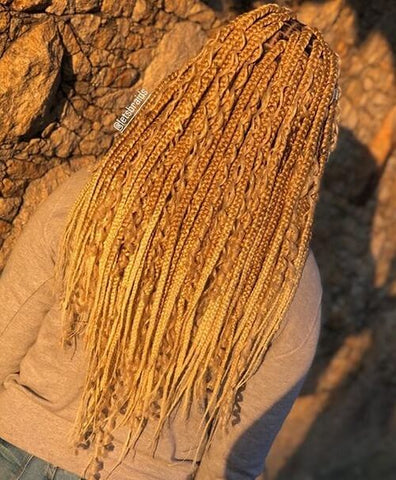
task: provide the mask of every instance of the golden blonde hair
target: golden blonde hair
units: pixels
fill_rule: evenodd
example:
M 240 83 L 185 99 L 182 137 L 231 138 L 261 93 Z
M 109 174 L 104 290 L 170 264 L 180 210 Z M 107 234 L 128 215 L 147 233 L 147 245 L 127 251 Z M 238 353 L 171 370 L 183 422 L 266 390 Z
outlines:
M 183 399 L 182 413 L 187 416 L 193 399 L 204 408 L 200 442 L 207 449 L 217 428 L 227 428 L 237 392 L 258 369 L 295 293 L 309 249 L 314 211 L 324 166 L 337 137 L 338 58 L 316 30 L 297 21 L 291 10 L 268 4 L 238 16 L 209 39 L 199 54 L 167 77 L 154 90 L 142 108 L 101 161 L 92 166 L 92 176 L 71 209 L 59 249 L 56 269 L 64 326 L 62 346 L 68 345 L 82 333 L 89 360 L 83 393 L 72 434 L 76 447 L 91 443 L 95 462 L 90 478 L 99 478 L 104 456 L 116 427 L 127 424 L 129 433 L 122 455 L 135 443 L 149 420 L 157 422 L 155 441 L 173 408 Z

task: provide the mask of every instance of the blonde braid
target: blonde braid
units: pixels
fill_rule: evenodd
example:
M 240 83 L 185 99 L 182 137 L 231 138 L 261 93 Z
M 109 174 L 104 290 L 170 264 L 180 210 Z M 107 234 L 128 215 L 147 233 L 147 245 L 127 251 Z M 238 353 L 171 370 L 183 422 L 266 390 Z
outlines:
M 113 449 L 113 431 L 126 424 L 129 432 L 117 464 L 137 441 L 149 420 L 157 423 L 152 440 L 153 454 L 165 421 L 176 406 L 181 405 L 181 415 L 187 416 L 194 401 L 204 409 L 200 426 L 200 438 L 193 462 L 195 468 L 203 445 L 206 452 L 218 428 L 227 429 L 239 391 L 259 367 L 296 291 L 308 253 L 313 217 L 324 166 L 336 139 L 338 58 L 316 30 L 299 23 L 291 11 L 271 4 L 241 15 L 215 33 L 198 55 L 161 81 L 109 152 L 90 169 L 92 176 L 71 209 L 59 248 L 55 276 L 59 288 L 63 327 L 62 346 L 67 347 L 82 334 L 89 361 L 81 400 L 69 441 L 77 448 L 92 448 L 87 480 L 99 479 L 107 450 Z

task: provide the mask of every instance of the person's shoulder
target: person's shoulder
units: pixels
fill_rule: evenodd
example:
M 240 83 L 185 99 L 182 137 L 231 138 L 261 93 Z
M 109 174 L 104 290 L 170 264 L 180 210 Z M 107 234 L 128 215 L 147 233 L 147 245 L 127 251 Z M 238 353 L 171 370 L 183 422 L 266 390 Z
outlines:
M 302 274 L 297 291 L 298 296 L 305 294 L 309 300 L 314 306 L 320 304 L 323 292 L 322 280 L 318 264 L 315 256 L 313 251 L 310 247 L 309 249 L 307 257 L 302 273 Z
M 58 242 L 67 220 L 68 215 L 75 202 L 92 175 L 89 167 L 85 166 L 73 171 L 65 178 L 59 181 L 58 185 L 52 192 L 46 200 L 46 203 L 51 207 L 45 222 L 44 235 L 48 243 L 50 250 L 50 254 L 54 262 L 56 255 Z
M 64 210 L 69 208 L 90 178 L 91 178 L 90 167 L 88 166 L 84 166 L 75 171 L 71 171 L 63 180 L 60 180 L 58 185 L 51 194 L 51 202 L 54 208 L 54 215 L 61 214 Z
M 289 308 L 288 312 L 292 313 L 294 311 L 303 313 L 307 315 L 310 313 L 316 313 L 321 302 L 323 293 L 323 289 L 321 276 L 318 264 L 313 251 L 310 247 L 308 253 L 295 294 Z
M 288 353 L 301 345 L 309 335 L 316 323 L 321 321 L 321 310 L 323 289 L 320 271 L 314 253 L 310 248 L 293 298 L 283 318 L 277 331 L 274 336 L 273 341 L 276 345 L 277 355 Z

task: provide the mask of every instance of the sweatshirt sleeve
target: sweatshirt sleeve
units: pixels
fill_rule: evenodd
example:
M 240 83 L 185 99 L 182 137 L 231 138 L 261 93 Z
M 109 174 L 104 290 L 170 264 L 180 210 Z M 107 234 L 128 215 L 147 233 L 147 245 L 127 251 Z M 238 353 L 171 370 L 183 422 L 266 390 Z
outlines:
M 53 282 L 55 254 L 55 248 L 60 225 L 63 221 L 65 216 L 63 210 L 72 199 L 69 194 L 74 179 L 82 178 L 85 172 L 80 172 L 75 173 L 52 192 L 37 208 L 29 218 L 16 241 L 0 276 L 0 387 L 9 373 L 18 373 L 20 363 L 30 347 L 35 341 L 44 317 L 51 308 L 55 299 L 53 289 Z
M 321 330 L 321 307 L 322 290 L 319 273 L 312 253 L 311 253 L 300 285 L 276 337 L 267 352 L 261 366 L 247 383 L 241 397 L 239 417 L 234 425 L 230 425 L 228 434 L 219 430 L 215 433 L 211 447 L 203 456 L 196 475 L 196 480 L 256 480 L 264 471 L 266 458 L 274 440 L 300 392 L 314 358 Z

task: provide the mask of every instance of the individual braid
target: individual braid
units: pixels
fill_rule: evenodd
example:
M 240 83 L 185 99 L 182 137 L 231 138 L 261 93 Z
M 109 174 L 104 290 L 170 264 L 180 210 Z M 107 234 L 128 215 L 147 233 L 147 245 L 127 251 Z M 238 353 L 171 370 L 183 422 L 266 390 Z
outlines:
M 63 325 L 61 344 L 67 348 L 81 336 L 88 355 L 87 371 L 78 411 L 69 440 L 77 448 L 91 448 L 92 455 L 85 472 L 87 480 L 100 479 L 107 451 L 114 449 L 113 432 L 121 426 L 128 426 L 128 435 L 118 459 L 118 465 L 137 442 L 149 420 L 157 425 L 152 439 L 153 455 L 163 427 L 177 405 L 181 405 L 181 415 L 187 417 L 194 402 L 203 410 L 199 443 L 192 466 L 209 447 L 218 428 L 227 430 L 240 391 L 259 367 L 297 289 L 309 248 L 313 218 L 324 166 L 337 137 L 338 59 L 317 30 L 298 22 L 291 10 L 274 5 L 265 5 L 241 15 L 218 30 L 197 55 L 161 81 L 106 155 L 90 168 L 91 177 L 71 209 L 59 247 L 55 273 Z

